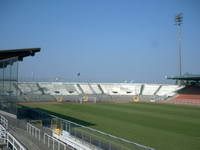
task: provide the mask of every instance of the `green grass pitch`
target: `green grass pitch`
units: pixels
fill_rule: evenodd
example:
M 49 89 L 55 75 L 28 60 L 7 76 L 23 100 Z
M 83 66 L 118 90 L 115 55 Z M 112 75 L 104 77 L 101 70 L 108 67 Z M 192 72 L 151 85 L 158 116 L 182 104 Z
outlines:
M 153 147 L 157 150 L 200 150 L 200 107 L 188 106 L 183 106 L 163 104 L 143 103 L 98 103 L 96 104 L 37 104 L 25 105 L 28 106 L 38 108 L 56 113 L 65 116 L 85 121 L 91 123 L 91 127 L 107 133 L 133 141 L 144 145 Z

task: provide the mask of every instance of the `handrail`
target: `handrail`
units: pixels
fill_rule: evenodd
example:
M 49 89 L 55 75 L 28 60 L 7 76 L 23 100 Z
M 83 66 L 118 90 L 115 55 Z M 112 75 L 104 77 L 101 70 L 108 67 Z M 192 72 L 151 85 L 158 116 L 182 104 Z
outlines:
M 7 130 L 8 128 L 8 121 L 4 116 L 0 116 L 0 122 Z
M 130 141 L 126 139 L 112 135 L 101 131 L 97 130 L 93 128 L 87 127 L 83 125 L 78 124 L 74 122 L 67 120 L 61 118 L 56 116 L 43 111 L 39 110 L 32 109 L 32 110 L 37 111 L 41 113 L 45 114 L 51 117 L 53 118 L 51 119 L 58 119 L 62 121 L 67 123 L 71 123 L 80 127 L 87 129 L 91 131 L 93 131 L 102 135 L 113 138 L 120 141 L 125 142 L 128 144 L 132 144 L 133 146 L 137 146 L 144 149 L 149 150 L 155 150 L 154 148 L 140 144 L 139 144 L 135 142 Z M 31 109 L 30 107 L 29 109 Z
M 17 150 L 17 149 L 14 143 L 15 143 L 19 146 L 20 150 L 28 150 L 19 142 L 18 141 L 11 133 L 7 132 L 7 142 L 8 142 Z M 11 137 L 13 141 L 10 141 L 9 137 Z
M 8 121 L 5 117 L 0 115 L 0 123 L 2 128 L 5 129 L 6 133 L 6 139 L 7 147 L 9 142 L 14 148 L 14 149 L 18 150 L 17 149 L 15 145 L 16 143 L 18 147 L 19 145 L 20 150 L 26 150 L 28 149 L 24 147 L 9 131 L 7 131 L 8 129 Z M 12 140 L 10 140 L 11 137 Z
M 36 127 L 29 123 L 27 123 L 27 132 L 31 135 L 36 137 L 34 138 L 38 138 L 39 142 L 41 138 L 40 132 L 41 134 L 40 129 L 36 128 Z M 33 129 L 33 130 L 32 131 L 32 129 Z
M 49 115 L 55 118 L 57 118 L 65 122 L 68 122 L 76 125 L 89 130 L 99 133 L 103 135 L 111 137 L 115 139 L 117 139 L 124 142 L 135 145 L 136 146 L 138 146 L 145 149 L 150 150 L 156 150 L 154 148 L 147 146 L 142 145 L 128 140 L 122 138 L 109 134 L 106 133 L 95 129 L 84 126 L 71 121 L 60 118 L 54 115 Z
M 51 136 L 46 133 L 44 133 L 44 145 L 45 143 L 45 138 L 47 135 L 48 139 L 51 138 L 53 141 L 53 150 L 54 148 L 54 141 L 58 142 L 59 144 L 58 144 L 60 147 L 60 143 L 62 145 L 64 146 L 64 150 L 67 150 L 67 146 L 69 148 L 67 145 L 55 138 Z M 48 148 L 49 147 L 49 139 L 47 144 L 48 144 Z

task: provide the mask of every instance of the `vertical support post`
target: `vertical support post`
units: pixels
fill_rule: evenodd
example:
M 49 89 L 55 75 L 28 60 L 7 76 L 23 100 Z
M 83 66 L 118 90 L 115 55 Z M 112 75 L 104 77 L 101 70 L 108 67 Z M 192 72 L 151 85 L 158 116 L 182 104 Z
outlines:
M 54 150 L 54 138 L 53 140 L 53 150 Z
M 45 143 L 45 134 L 44 132 L 43 139 L 44 145 Z
M 31 136 L 32 134 L 32 130 L 30 124 L 29 125 L 29 130 Z
M 31 126 L 31 134 L 33 137 L 33 128 Z
M 68 122 L 69 130 L 70 135 L 71 133 L 71 127 L 70 122 Z
M 89 135 L 90 140 L 90 144 L 92 144 L 91 141 L 91 135 Z
M 12 80 L 12 65 L 10 65 L 10 72 L 9 77 L 10 75 L 9 80 L 10 80 L 9 83 L 9 91 L 12 91 L 11 90 L 11 86 L 12 82 L 11 84 Z M 12 58 L 9 63 L 12 64 Z M 9 96 L 11 96 L 11 93 L 9 92 Z
M 39 131 L 39 140 L 40 142 L 41 134 L 40 129 Z
M 181 44 L 181 25 L 178 25 L 178 40 L 179 48 L 178 46 L 179 52 L 179 74 L 181 77 L 182 73 L 182 54 L 181 47 L 182 49 Z
M 47 135 L 48 141 L 48 148 L 50 143 L 49 142 L 49 137 Z
M 60 142 L 58 142 L 58 150 L 60 150 Z
M 12 142 L 13 150 L 15 150 L 14 145 L 14 140 L 12 136 Z
M 3 63 L 3 80 L 2 78 L 3 83 L 2 86 L 3 84 L 2 90 L 3 88 L 3 94 L 6 94 L 4 93 L 5 91 L 4 86 L 5 74 L 5 65 L 4 67 L 5 63 L 4 61 Z
M 33 125 L 34 133 L 35 138 L 37 138 L 37 130 Z
M 6 144 L 8 148 L 8 144 L 9 140 L 8 139 L 8 135 L 6 135 Z
M 178 35 L 178 50 L 179 64 L 179 75 L 182 76 L 182 56 L 181 52 L 182 54 L 181 50 L 182 46 L 181 48 L 181 25 L 183 21 L 183 17 L 182 13 L 180 13 L 176 15 L 175 18 L 175 25 L 177 25 Z M 181 84 L 181 80 L 179 80 L 179 84 Z

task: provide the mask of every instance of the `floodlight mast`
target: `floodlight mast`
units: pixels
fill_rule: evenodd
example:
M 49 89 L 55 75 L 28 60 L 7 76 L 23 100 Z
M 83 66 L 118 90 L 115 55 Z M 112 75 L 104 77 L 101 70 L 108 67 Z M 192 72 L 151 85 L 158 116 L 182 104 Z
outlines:
M 183 15 L 184 14 L 180 13 L 176 15 L 175 18 L 175 25 L 177 25 L 178 35 L 178 48 L 179 62 L 179 74 L 181 77 L 182 73 L 182 54 L 181 47 L 182 49 L 181 44 L 181 27 L 183 20 Z

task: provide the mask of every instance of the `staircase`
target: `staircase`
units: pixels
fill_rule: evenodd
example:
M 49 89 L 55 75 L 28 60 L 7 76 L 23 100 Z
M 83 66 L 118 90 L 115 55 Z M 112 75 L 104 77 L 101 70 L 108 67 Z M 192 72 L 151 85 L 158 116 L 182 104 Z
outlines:
M 141 85 L 140 91 L 139 95 L 142 95 L 144 87 L 144 85 Z
M 84 92 L 80 85 L 81 84 L 76 84 L 78 88 L 78 90 L 82 93 L 80 94 L 84 94 Z
M 102 94 L 105 94 L 100 84 L 97 84 L 98 87 Z
M 42 94 L 43 96 L 45 94 L 44 89 L 41 87 L 40 87 L 39 83 L 36 83 L 36 85 L 39 90 Z
M 161 88 L 162 86 L 161 84 L 156 91 L 155 90 L 154 95 L 156 95 Z

